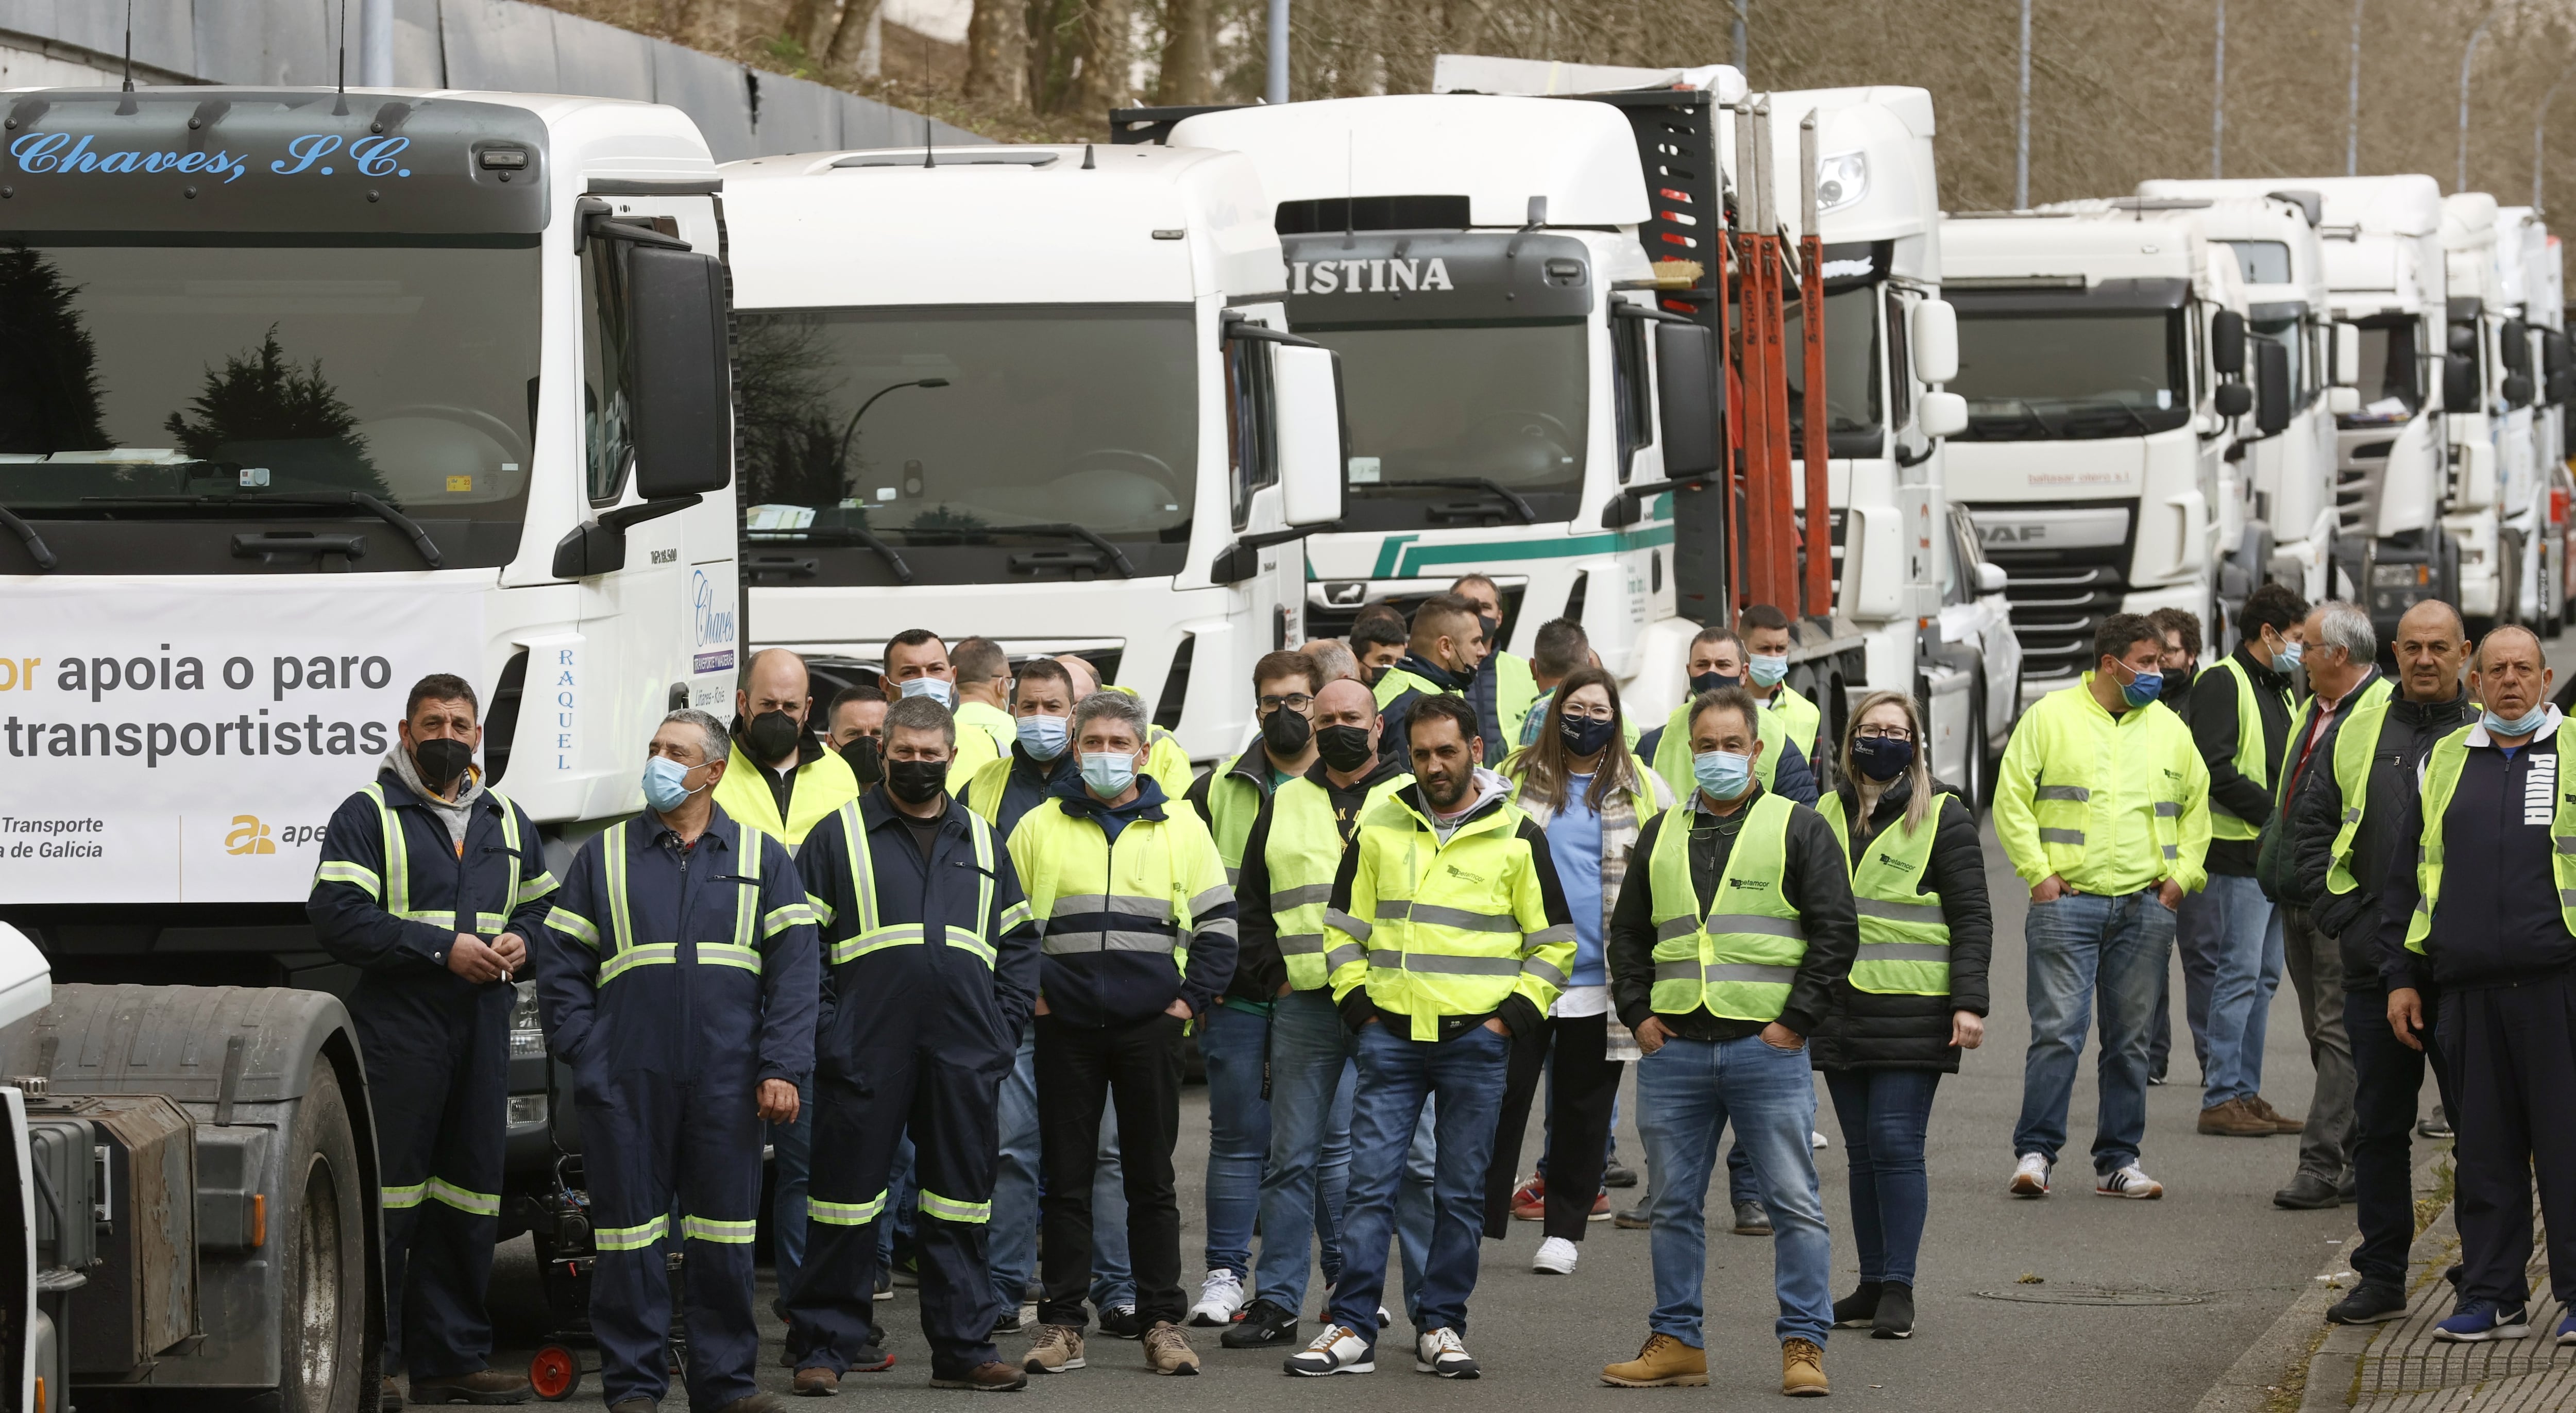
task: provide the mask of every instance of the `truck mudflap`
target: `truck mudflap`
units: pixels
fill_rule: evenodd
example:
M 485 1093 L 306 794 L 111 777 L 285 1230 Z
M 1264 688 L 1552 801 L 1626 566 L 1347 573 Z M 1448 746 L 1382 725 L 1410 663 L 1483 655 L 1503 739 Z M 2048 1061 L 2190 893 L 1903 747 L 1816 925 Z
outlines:
M 372 1121 L 354 1029 L 341 1002 L 329 994 L 291 989 L 55 985 L 48 1007 L 0 1033 L 0 1076 L 29 1077 L 55 1102 L 89 1096 L 158 1095 L 187 1118 L 197 1279 L 195 1334 L 117 1374 L 94 1368 L 80 1381 L 104 1386 L 280 1389 L 288 1408 L 355 1411 L 375 1402 L 385 1326 L 380 1195 Z

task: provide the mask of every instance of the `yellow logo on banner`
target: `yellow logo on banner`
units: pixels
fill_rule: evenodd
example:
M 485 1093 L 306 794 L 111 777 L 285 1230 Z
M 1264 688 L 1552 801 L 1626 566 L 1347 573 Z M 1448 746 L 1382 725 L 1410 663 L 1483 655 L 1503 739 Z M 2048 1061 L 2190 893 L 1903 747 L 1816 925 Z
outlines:
M 231 855 L 260 855 L 273 854 L 277 851 L 269 827 L 253 815 L 234 816 L 231 822 L 234 827 L 225 840 L 227 853 Z

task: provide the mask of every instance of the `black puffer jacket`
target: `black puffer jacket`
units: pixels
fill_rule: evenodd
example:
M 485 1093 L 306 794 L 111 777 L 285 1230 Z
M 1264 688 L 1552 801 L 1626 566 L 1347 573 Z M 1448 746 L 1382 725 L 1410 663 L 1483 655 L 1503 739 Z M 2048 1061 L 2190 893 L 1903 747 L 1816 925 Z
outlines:
M 1951 934 L 1951 995 L 1942 997 L 1879 994 L 1854 990 L 1846 980 L 1834 988 L 1835 1009 L 1810 1040 L 1810 1053 L 1816 1069 L 1899 1067 L 1958 1072 L 1961 1052 L 1948 1043 L 1955 1009 L 1986 1015 L 1993 926 L 1977 824 L 1967 803 L 1936 781 L 1935 791 L 1949 795 L 1932 822 L 1936 832 L 1924 884 L 1940 895 Z M 1903 816 L 1911 792 L 1901 778 L 1878 802 L 1869 822 L 1855 830 L 1855 855 Z M 1847 781 L 1839 790 L 1847 819 L 1857 808 L 1852 787 Z

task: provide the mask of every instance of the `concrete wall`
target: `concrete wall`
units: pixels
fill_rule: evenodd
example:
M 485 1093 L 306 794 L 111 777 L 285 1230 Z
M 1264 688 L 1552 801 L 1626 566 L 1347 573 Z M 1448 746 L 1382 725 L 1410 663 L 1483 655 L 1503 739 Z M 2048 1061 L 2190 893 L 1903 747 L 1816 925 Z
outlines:
M 746 68 L 730 61 L 518 0 L 393 0 L 395 86 L 567 93 L 653 101 L 679 107 L 697 121 L 718 161 L 792 152 L 918 143 L 924 131 L 922 116 L 806 81 Z M 137 83 L 328 85 L 338 81 L 339 0 L 133 0 L 133 57 Z M 117 83 L 124 53 L 124 5 L 105 0 L 0 0 L 0 88 Z M 930 128 L 942 145 L 986 140 L 935 121 Z M 348 59 L 353 75 L 358 61 L 353 33 Z

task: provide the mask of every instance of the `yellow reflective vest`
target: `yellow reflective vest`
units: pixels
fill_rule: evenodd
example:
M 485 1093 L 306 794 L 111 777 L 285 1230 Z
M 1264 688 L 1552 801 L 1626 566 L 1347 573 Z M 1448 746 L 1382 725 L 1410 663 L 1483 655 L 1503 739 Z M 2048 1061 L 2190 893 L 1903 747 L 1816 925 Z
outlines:
M 1820 753 L 1820 735 L 1822 716 L 1820 707 L 1784 682 L 1778 686 L 1771 698 L 1763 704 L 1766 714 L 1779 716 L 1788 738 L 1796 744 L 1813 765 Z M 1820 783 L 1822 779 L 1821 766 L 1816 766 Z
M 2205 857 L 2211 834 L 2207 771 L 2186 724 L 2160 702 L 2126 710 L 2116 719 L 2091 696 L 2089 671 L 2079 683 L 2048 694 L 2026 710 L 2004 753 L 1992 812 L 1998 835 L 2017 874 L 2032 887 L 2053 873 L 2079 893 L 2114 895 L 2135 892 L 2170 876 L 2187 892 L 2205 885 Z
M 1327 788 L 1303 777 L 1284 784 L 1271 798 L 1271 820 L 1263 855 L 1268 877 L 1266 905 L 1276 931 L 1276 942 L 1292 990 L 1309 991 L 1321 988 L 1341 965 L 1366 960 L 1363 949 L 1345 935 L 1327 951 L 1327 907 L 1346 847 Z M 1389 799 L 1414 782 L 1409 774 L 1395 774 L 1370 789 L 1357 814 L 1362 823 L 1378 813 Z M 1258 905 L 1256 900 L 1244 900 L 1245 907 Z
M 997 759 L 1006 759 L 1017 738 L 1016 720 L 1008 713 L 982 702 L 964 702 L 955 711 L 956 742 L 946 789 L 953 794 L 960 794 L 981 767 Z
M 2347 895 L 2359 885 L 2349 867 L 2368 801 L 2370 772 L 2384 729 L 2388 708 L 2396 693 L 2386 676 L 2377 676 L 2336 734 L 2332 767 L 2344 808 L 2332 847 L 2327 886 L 2330 893 Z
M 1864 857 L 1852 860 L 1850 831 L 1840 790 L 1825 793 L 1817 807 L 1851 864 L 1860 945 L 1849 978 L 1854 989 L 1881 994 L 1944 996 L 1949 995 L 1950 934 L 1941 893 L 1924 885 L 1943 807 L 1953 796 L 1937 794 L 1920 828 L 1910 828 L 1901 816 L 1871 840 Z
M 1652 1005 L 1658 1014 L 1683 1015 L 1703 1008 L 1719 1018 L 1767 1022 L 1779 1019 L 1808 946 L 1800 915 L 1785 895 L 1787 826 L 1798 805 L 1766 790 L 1751 803 L 1707 908 L 1702 907 L 1693 882 L 1690 860 L 1691 812 L 1698 807 L 1696 793 L 1665 812 L 1647 867 L 1654 927 Z
M 1523 812 L 1507 802 L 1494 803 L 1454 829 L 1445 843 L 1408 795 L 1396 795 L 1360 822 L 1351 845 L 1356 854 L 1346 896 L 1324 914 L 1326 954 L 1343 957 L 1329 975 L 1337 1002 L 1364 985 L 1373 1006 L 1408 1018 L 1412 1040 L 1438 1040 L 1441 1017 L 1489 1014 L 1517 991 L 1544 1013 L 1564 986 L 1576 952 L 1576 933 L 1561 896 L 1545 897 L 1532 855 L 1548 843 Z
M 2428 754 L 2423 768 L 2422 827 L 2417 867 L 2419 896 L 2403 940 L 2406 950 L 2424 955 L 2432 917 L 2439 901 L 2445 861 L 2444 829 L 2446 813 L 2454 795 L 2469 751 L 2469 737 L 2485 728 L 2474 722 L 2443 737 Z M 2562 773 L 2552 803 L 2552 875 L 2562 903 L 2562 922 L 2576 934 L 2576 790 Z M 2559 740 L 2567 739 L 2562 725 Z M 2563 757 L 2557 769 L 2566 769 Z
M 1199 931 L 1233 940 L 1238 926 L 1231 916 L 1202 920 L 1212 908 L 1233 902 L 1212 838 L 1196 814 L 1176 799 L 1164 804 L 1162 820 L 1137 819 L 1124 824 L 1114 842 L 1097 823 L 1065 810 L 1062 799 L 1049 798 L 1024 816 L 1006 843 L 1043 936 L 1042 953 L 1052 956 L 1106 952 L 1157 952 L 1170 955 L 1177 971 L 1186 976 L 1190 942 Z
M 1652 766 L 1672 790 L 1676 799 L 1686 801 L 1699 790 L 1694 774 L 1689 715 L 1693 699 L 1685 701 L 1667 718 Z M 1790 724 L 1779 711 L 1757 711 L 1756 729 L 1763 748 L 1755 764 L 1756 778 L 1766 792 L 1773 790 L 1783 743 L 1791 739 Z
M 769 771 L 746 755 L 739 741 L 732 744 L 727 772 L 714 790 L 714 801 L 732 818 L 784 842 L 792 852 L 813 826 L 859 796 L 857 779 L 837 753 L 827 750 L 796 768 L 787 817 L 782 820 L 768 779 Z
M 2251 781 L 2260 781 L 2277 796 L 2277 782 L 2271 777 L 2277 763 L 2270 761 L 2256 686 L 2240 661 L 2232 653 L 2210 669 L 2210 674 L 2232 677 L 2235 683 L 2235 707 L 2238 723 L 2238 747 L 2232 763 L 2240 775 Z M 2213 838 L 2224 840 L 2250 840 L 2258 837 L 2264 820 L 2244 821 L 2213 800 L 2211 806 Z M 2285 709 L 2291 705 L 2290 695 L 2285 689 L 2278 696 Z

